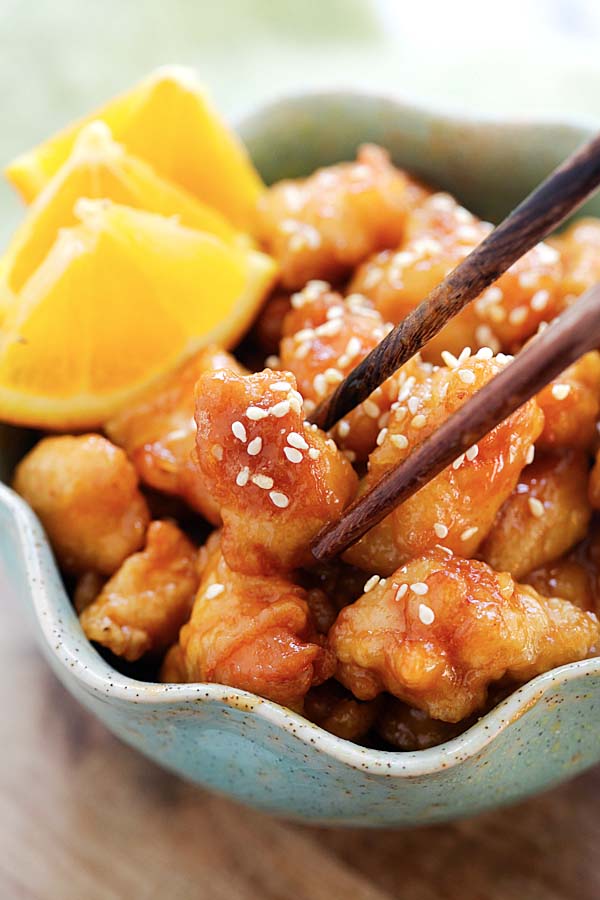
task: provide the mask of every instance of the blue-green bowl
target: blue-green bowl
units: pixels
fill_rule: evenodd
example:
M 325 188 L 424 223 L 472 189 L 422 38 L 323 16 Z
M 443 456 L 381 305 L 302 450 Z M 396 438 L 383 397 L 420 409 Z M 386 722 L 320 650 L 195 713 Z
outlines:
M 165 685 L 140 682 L 117 673 L 97 653 L 83 635 L 56 568 L 49 545 L 33 512 L 9 489 L 0 484 L 0 586 L 19 596 L 32 613 L 32 624 L 51 667 L 69 691 L 125 741 L 177 774 L 267 811 L 312 822 L 381 826 L 424 824 L 465 815 L 517 799 L 568 778 L 600 760 L 600 658 L 571 664 L 536 678 L 509 697 L 462 736 L 438 748 L 410 753 L 372 751 L 335 737 L 280 706 L 247 693 L 215 684 Z M 284 100 L 246 118 L 239 129 L 266 180 L 306 173 L 317 166 L 353 156 L 358 143 L 375 141 L 390 149 L 396 161 L 460 197 L 471 209 L 492 220 L 500 218 L 592 130 L 581 125 L 461 120 L 419 109 L 390 98 L 339 93 L 310 95 Z M 26 432 L 6 428 L 0 432 L 0 477 L 6 478 L 29 439 Z M 600 203 L 595 199 L 587 210 L 600 216 Z

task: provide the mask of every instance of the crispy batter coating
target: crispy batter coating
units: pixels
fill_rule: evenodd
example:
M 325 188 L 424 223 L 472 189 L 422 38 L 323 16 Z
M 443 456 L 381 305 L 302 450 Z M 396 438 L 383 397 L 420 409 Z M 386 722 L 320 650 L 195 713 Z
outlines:
M 567 369 L 538 394 L 536 399 L 544 414 L 544 428 L 537 443 L 537 447 L 548 448 L 575 447 L 589 449 L 593 446 L 596 436 L 596 423 L 600 409 L 600 353 L 593 351 L 582 357 Z
M 502 506 L 492 528 L 480 550 L 482 558 L 498 571 L 508 571 L 518 580 L 532 570 L 559 558 L 585 536 L 592 512 L 588 498 L 588 457 L 581 451 L 573 450 L 560 453 L 537 453 L 533 463 L 524 469 L 514 490 Z
M 348 274 L 353 267 L 375 251 L 397 244 L 402 235 L 407 211 L 425 192 L 423 188 L 391 164 L 387 152 L 376 146 L 366 145 L 359 149 L 357 161 L 343 163 L 318 170 L 306 179 L 280 181 L 266 192 L 259 202 L 259 232 L 270 253 L 280 262 L 282 282 L 285 288 L 298 289 L 311 279 L 338 279 Z
M 561 255 L 563 267 L 562 290 L 565 297 L 565 302 L 569 302 L 600 281 L 600 220 L 592 217 L 580 219 L 566 229 L 564 233 L 555 238 L 551 242 Z
M 189 623 L 182 628 L 179 639 L 180 653 L 170 650 L 163 668 L 162 679 L 174 677 L 187 682 L 216 682 L 252 692 L 298 710 L 308 689 L 331 676 L 334 666 L 332 654 L 324 647 L 314 625 L 304 589 L 285 577 L 277 575 L 268 577 L 243 575 L 232 571 L 225 561 L 216 536 L 209 541 L 208 557 Z
M 207 491 L 200 472 L 193 459 L 196 429 L 194 417 L 194 386 L 203 373 L 223 369 L 239 372 L 243 371 L 232 355 L 214 346 L 200 351 L 175 372 L 171 373 L 158 385 L 153 385 L 136 403 L 106 423 L 106 432 L 115 443 L 123 447 L 134 464 L 142 481 L 154 489 L 180 497 L 213 524 L 218 524 L 220 519 L 218 506 Z
M 334 735 L 347 740 L 358 741 L 365 737 L 372 727 L 381 708 L 380 698 L 365 702 L 356 699 L 335 680 L 331 679 L 325 683 L 310 690 L 305 698 L 304 714 L 308 719 Z
M 311 561 L 309 542 L 325 523 L 337 518 L 356 491 L 357 477 L 348 461 L 323 433 L 305 423 L 302 408 L 302 398 L 296 390 L 296 381 L 290 373 L 266 370 L 249 376 L 224 371 L 205 375 L 199 381 L 196 394 L 197 448 L 198 462 L 208 488 L 221 509 L 223 521 L 223 553 L 229 565 L 237 571 L 257 575 L 289 570 Z
M 134 468 L 123 451 L 100 435 L 90 434 L 79 436 L 45 437 L 26 455 L 17 468 L 13 486 L 37 513 L 47 533 L 61 568 L 70 574 L 82 574 L 89 571 L 109 576 L 116 571 L 123 561 L 142 546 L 149 519 L 147 504 L 138 488 L 138 479 Z
M 470 719 L 456 723 L 449 723 L 431 718 L 425 711 L 412 707 L 392 696 L 387 696 L 384 700 L 384 704 L 375 724 L 375 730 L 379 736 L 396 750 L 408 752 L 427 749 L 442 744 L 456 737 L 472 724 L 474 720 Z
M 81 625 L 87 637 L 129 661 L 135 661 L 145 654 L 163 652 L 176 638 L 179 630 L 189 616 L 198 581 L 196 548 L 172 522 L 156 521 L 149 526 L 145 549 L 129 557 L 105 585 L 96 600 L 84 609 L 80 616 Z
M 444 722 L 458 722 L 484 707 L 489 685 L 506 676 L 520 683 L 553 667 L 587 657 L 600 637 L 600 627 L 594 614 L 584 612 L 564 600 L 542 597 L 532 587 L 516 584 L 508 573 L 496 573 L 484 563 L 438 553 L 415 559 L 369 591 L 354 604 L 342 610 L 329 635 L 329 643 L 338 658 L 337 678 L 361 700 L 372 699 L 384 690 Z
M 394 510 L 390 517 L 375 528 L 345 554 L 345 559 L 363 570 L 389 574 L 398 565 L 441 544 L 464 557 L 473 556 L 492 525 L 500 507 L 513 490 L 533 444 L 542 429 L 543 417 L 535 401 L 529 401 L 414 495 Z M 392 409 L 388 424 L 369 460 L 369 472 L 366 486 L 378 481 L 385 472 L 403 460 L 498 371 L 507 358 L 491 358 L 489 348 L 469 357 L 467 350 L 458 360 L 446 357 L 450 364 L 436 369 L 423 380 L 413 382 L 410 395 Z M 386 543 L 392 537 L 393 547 Z M 375 560 L 380 567 L 374 569 Z

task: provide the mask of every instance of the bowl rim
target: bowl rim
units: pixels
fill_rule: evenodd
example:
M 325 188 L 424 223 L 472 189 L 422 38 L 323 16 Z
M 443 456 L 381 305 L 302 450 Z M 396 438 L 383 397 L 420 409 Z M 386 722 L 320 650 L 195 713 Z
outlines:
M 433 774 L 456 766 L 479 755 L 512 724 L 536 706 L 556 685 L 563 686 L 572 681 L 592 675 L 600 677 L 600 656 L 565 665 L 538 676 L 515 691 L 462 734 L 448 742 L 426 750 L 412 751 L 390 751 L 367 748 L 331 734 L 299 714 L 251 693 L 222 685 L 205 683 L 183 684 L 164 684 L 140 681 L 121 674 L 104 661 L 85 637 L 78 624 L 72 634 L 61 622 L 60 603 L 71 604 L 60 581 L 49 544 L 35 513 L 12 489 L 0 482 L 0 505 L 8 510 L 16 530 L 18 547 L 27 577 L 27 585 L 38 625 L 47 651 L 64 671 L 64 681 L 74 678 L 87 693 L 135 705 L 197 707 L 199 703 L 213 702 L 236 708 L 248 714 L 254 714 L 342 764 L 375 775 L 399 778 L 411 778 Z M 76 638 L 88 647 L 100 667 L 105 666 L 109 675 L 82 662 Z M 48 570 L 57 574 L 55 585 L 49 583 Z M 57 644 L 56 634 L 61 633 L 62 640 Z
M 28 504 L 9 487 L 0 482 L 0 505 L 8 511 L 14 525 L 33 609 L 47 651 L 64 673 L 64 681 L 75 679 L 86 692 L 124 703 L 157 706 L 197 707 L 200 702 L 219 703 L 257 716 L 338 762 L 370 774 L 396 778 L 412 778 L 438 773 L 478 756 L 509 727 L 530 711 L 554 688 L 588 676 L 600 676 L 600 656 L 561 666 L 536 677 L 518 688 L 458 737 L 430 749 L 414 751 L 390 751 L 367 748 L 332 734 L 285 707 L 245 691 L 213 683 L 167 684 L 140 681 L 121 674 L 105 662 L 85 636 L 78 625 L 72 634 L 63 628 L 59 606 L 46 576 L 50 571 L 56 574 L 57 597 L 72 609 L 54 562 L 51 548 L 37 517 Z M 317 86 L 273 95 L 262 103 L 242 110 L 233 123 L 243 140 L 246 130 L 252 130 L 262 117 L 289 103 L 345 101 L 356 99 L 394 104 L 398 108 L 428 118 L 450 122 L 455 126 L 513 128 L 567 129 L 582 140 L 599 126 L 594 117 L 523 116 L 509 117 L 417 102 L 398 92 L 359 88 L 351 84 L 329 88 Z M 82 663 L 77 645 L 77 636 L 98 662 L 98 670 Z M 56 643 L 56 633 L 62 634 L 62 642 Z M 104 665 L 110 674 L 105 675 L 100 670 Z

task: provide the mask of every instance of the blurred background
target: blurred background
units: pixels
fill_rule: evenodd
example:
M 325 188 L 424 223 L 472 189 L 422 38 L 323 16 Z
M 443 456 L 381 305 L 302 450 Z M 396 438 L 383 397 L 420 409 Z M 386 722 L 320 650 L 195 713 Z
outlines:
M 195 65 L 221 107 L 234 119 L 256 103 L 287 92 L 322 86 L 353 86 L 393 93 L 425 104 L 486 116 L 531 116 L 549 118 L 600 118 L 600 2 L 596 0 L 508 0 L 495 4 L 470 0 L 302 0 L 70 0 L 0 0 L 0 115 L 0 161 L 6 161 L 64 123 L 126 87 L 157 65 L 173 62 Z M 20 209 L 10 189 L 2 185 L 0 238 L 4 240 Z

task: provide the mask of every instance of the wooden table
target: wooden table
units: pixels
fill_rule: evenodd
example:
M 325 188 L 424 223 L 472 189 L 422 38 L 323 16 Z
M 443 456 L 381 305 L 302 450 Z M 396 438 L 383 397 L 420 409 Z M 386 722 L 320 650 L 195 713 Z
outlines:
M 320 829 L 281 823 L 181 782 L 121 744 L 71 699 L 48 670 L 31 639 L 24 614 L 0 587 L 0 748 L 0 899 L 39 898 L 46 900 L 189 900 L 339 900 L 572 900 L 596 900 L 599 896 L 600 768 L 533 801 L 469 821 L 408 831 Z

